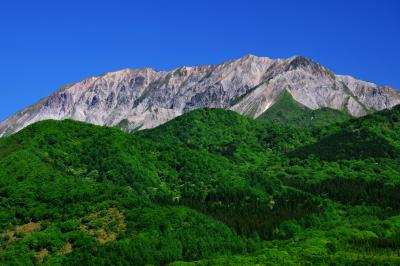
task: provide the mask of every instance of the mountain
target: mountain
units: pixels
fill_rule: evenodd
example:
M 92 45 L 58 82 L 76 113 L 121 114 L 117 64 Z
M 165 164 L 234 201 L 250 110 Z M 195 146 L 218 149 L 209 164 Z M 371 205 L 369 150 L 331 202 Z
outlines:
M 400 105 L 393 108 L 334 124 L 309 127 L 295 127 L 251 119 L 232 111 L 220 109 L 201 109 L 188 112 L 158 127 L 129 134 L 115 128 L 102 127 L 71 120 L 58 121 L 50 120 L 37 122 L 11 136 L 0 139 L 0 265 L 271 265 L 399 265 L 400 233 L 400 159 L 398 155 L 400 144 Z
M 184 66 L 170 71 L 156 71 L 150 68 L 134 69 L 127 69 L 89 78 L 77 83 L 67 85 L 35 104 L 19 112 L 0 123 L 0 136 L 10 135 L 35 122 L 47 119 L 71 119 L 99 125 L 114 126 L 130 131 L 155 127 L 191 110 L 208 107 L 229 109 L 256 119 L 275 103 L 283 93 L 289 94 L 298 105 L 312 110 L 326 108 L 343 111 L 357 117 L 379 110 L 390 108 L 400 103 L 400 93 L 394 89 L 355 79 L 349 76 L 336 75 L 321 65 L 307 58 L 297 56 L 284 60 L 249 55 L 242 58 L 215 65 L 188 67 Z

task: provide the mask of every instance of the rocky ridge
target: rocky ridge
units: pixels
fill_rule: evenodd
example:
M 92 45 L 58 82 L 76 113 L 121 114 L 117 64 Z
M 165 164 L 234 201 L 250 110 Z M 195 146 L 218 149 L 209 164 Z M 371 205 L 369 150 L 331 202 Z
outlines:
M 10 135 L 35 122 L 47 119 L 73 119 L 98 125 L 117 126 L 128 131 L 155 127 L 189 111 L 200 108 L 219 108 L 230 109 L 253 118 L 257 118 L 270 107 L 284 90 L 288 91 L 297 102 L 311 109 L 327 107 L 348 112 L 352 115 L 358 117 L 374 111 L 390 108 L 400 103 L 400 92 L 391 88 L 356 79 L 350 76 L 336 75 L 323 66 L 308 58 L 297 56 L 286 59 L 274 59 L 249 55 L 242 58 L 215 65 L 189 67 L 185 66 L 169 71 L 156 71 L 150 68 L 120 70 L 95 77 L 91 77 L 79 82 L 65 86 L 37 103 L 19 112 L 0 123 L 0 136 Z

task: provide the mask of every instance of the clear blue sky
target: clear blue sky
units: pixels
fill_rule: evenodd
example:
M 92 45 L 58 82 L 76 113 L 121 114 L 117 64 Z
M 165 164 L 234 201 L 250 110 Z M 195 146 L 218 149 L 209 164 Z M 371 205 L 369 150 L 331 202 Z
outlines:
M 284 58 L 294 55 L 303 55 L 311 58 L 340 74 L 350 74 L 358 78 L 400 88 L 400 1 L 379 0 L 291 1 L 213 0 L 183 1 L 123 1 L 117 0 L 103 1 L 75 0 L 63 1 L 22 1 L 2 1 L 0 8 L 0 120 L 47 95 L 64 84 L 80 80 L 86 77 L 128 67 L 132 68 L 148 66 L 163 70 L 171 69 L 181 65 L 193 65 L 218 63 L 248 54 Z

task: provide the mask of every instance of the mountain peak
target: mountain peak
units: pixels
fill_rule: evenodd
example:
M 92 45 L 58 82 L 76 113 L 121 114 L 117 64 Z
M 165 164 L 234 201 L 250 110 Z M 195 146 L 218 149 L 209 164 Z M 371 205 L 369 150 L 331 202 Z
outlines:
M 261 58 L 252 54 L 248 54 L 244 56 L 243 55 L 242 59 L 250 59 Z
M 312 69 L 314 72 L 323 71 L 325 68 L 311 59 L 303 56 L 296 55 L 288 59 L 288 67 L 287 69 L 288 71 L 300 68 L 304 69 L 307 68 Z

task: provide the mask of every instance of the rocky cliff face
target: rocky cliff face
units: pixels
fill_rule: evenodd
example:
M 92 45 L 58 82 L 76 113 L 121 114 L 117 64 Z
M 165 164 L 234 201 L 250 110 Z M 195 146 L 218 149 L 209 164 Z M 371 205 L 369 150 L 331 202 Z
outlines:
M 171 71 L 156 71 L 150 68 L 136 69 L 127 69 L 89 78 L 77 83 L 64 87 L 37 103 L 19 112 L 0 123 L 0 136 L 9 135 L 37 121 L 48 119 L 72 119 L 100 125 L 117 126 L 129 131 L 154 127 L 194 109 L 207 107 L 230 109 L 251 117 L 256 118 L 269 108 L 283 91 L 287 90 L 296 101 L 311 109 L 326 107 L 347 111 L 354 116 L 362 116 L 369 112 L 389 108 L 400 103 L 400 93 L 394 89 L 355 79 L 349 76 L 340 76 L 334 74 L 324 67 L 307 58 L 298 56 L 287 59 L 273 59 L 249 55 L 242 58 L 216 65 L 189 67 L 181 67 Z

